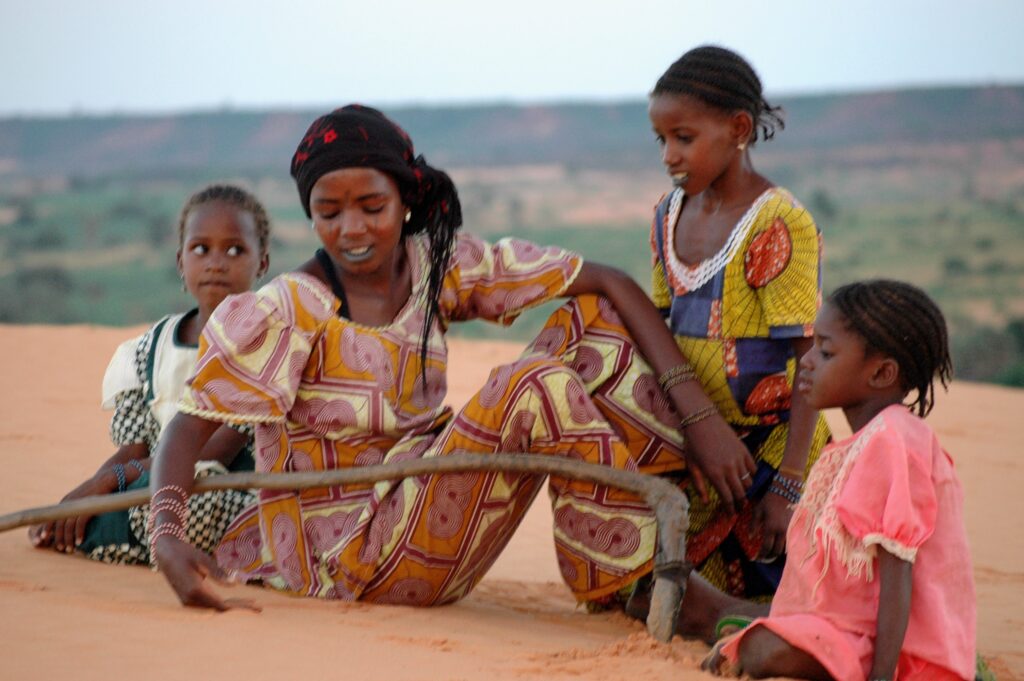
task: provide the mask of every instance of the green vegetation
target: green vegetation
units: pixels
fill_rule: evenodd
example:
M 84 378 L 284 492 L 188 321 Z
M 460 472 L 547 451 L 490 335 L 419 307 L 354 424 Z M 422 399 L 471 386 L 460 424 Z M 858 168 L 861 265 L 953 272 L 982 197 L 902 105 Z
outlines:
M 789 116 L 784 134 L 754 150 L 757 167 L 805 201 L 825 234 L 825 291 L 855 279 L 884 276 L 914 281 L 938 299 L 951 324 L 958 377 L 1024 387 L 1024 87 L 930 90 L 784 100 Z M 263 113 L 220 112 L 177 116 L 0 120 L 0 322 L 139 324 L 188 305 L 175 272 L 177 213 L 187 195 L 206 182 L 228 179 L 246 183 L 265 201 L 274 221 L 271 274 L 292 268 L 308 257 L 316 245 L 286 173 L 291 147 L 315 112 Z M 623 267 L 645 286 L 649 283 L 649 224 L 652 206 L 666 187 L 641 101 L 613 105 L 501 106 L 394 111 L 430 160 L 451 170 L 459 183 L 468 228 L 492 239 L 507 235 L 574 248 L 587 258 Z M 457 326 L 453 332 L 474 337 L 528 339 L 554 305 L 528 312 L 512 329 L 479 323 Z

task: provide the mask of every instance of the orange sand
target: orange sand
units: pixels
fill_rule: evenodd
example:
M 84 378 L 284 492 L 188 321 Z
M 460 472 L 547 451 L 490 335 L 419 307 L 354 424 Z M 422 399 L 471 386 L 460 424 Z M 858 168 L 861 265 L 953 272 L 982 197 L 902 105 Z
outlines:
M 114 567 L 31 548 L 22 529 L 0 535 L 0 679 L 114 679 L 136 674 L 145 680 L 182 679 L 358 678 L 400 680 L 471 679 L 671 679 L 675 681 L 708 678 L 697 668 L 706 646 L 677 639 L 665 646 L 648 639 L 642 626 L 619 615 L 588 615 L 578 609 L 559 579 L 549 532 L 551 519 L 542 494 L 505 553 L 472 596 L 453 606 L 425 609 L 298 600 L 254 587 L 232 587 L 230 595 L 255 599 L 264 612 L 234 611 L 224 614 L 182 609 L 160 576 L 142 568 Z M 112 452 L 106 433 L 108 416 L 99 409 L 100 379 L 111 352 L 132 330 L 89 327 L 0 327 L 0 442 L 3 464 L 1 513 L 55 502 Z M 1024 678 L 1024 542 L 1019 516 L 1024 463 L 1016 458 L 1024 433 L 1024 391 L 959 383 L 943 397 L 930 420 L 957 463 L 967 493 L 967 519 L 975 559 L 979 617 L 979 649 L 1002 679 Z M 484 381 L 488 366 L 518 353 L 517 344 L 452 341 L 451 402 L 459 403 Z M 848 431 L 838 415 L 829 415 L 840 433 Z

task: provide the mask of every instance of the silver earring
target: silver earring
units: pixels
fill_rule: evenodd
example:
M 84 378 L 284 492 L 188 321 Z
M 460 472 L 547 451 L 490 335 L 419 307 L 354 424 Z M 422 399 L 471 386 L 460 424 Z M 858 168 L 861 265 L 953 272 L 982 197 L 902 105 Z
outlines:
M 407 210 L 404 217 L 404 221 L 405 223 L 409 223 L 411 219 L 412 215 L 411 210 Z
M 183 273 L 180 277 L 181 281 L 181 286 L 182 292 L 188 293 L 186 292 L 188 292 L 186 284 L 185 283 L 184 276 Z
M 742 142 L 741 142 L 737 145 L 737 149 L 741 152 L 745 151 L 748 142 L 744 141 Z
M 315 221 L 311 221 L 310 224 L 310 229 L 313 231 L 315 231 Z

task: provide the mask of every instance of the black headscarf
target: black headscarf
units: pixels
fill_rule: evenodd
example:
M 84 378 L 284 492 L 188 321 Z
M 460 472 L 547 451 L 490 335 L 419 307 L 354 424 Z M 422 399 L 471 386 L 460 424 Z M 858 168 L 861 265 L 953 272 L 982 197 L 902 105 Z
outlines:
M 425 373 L 427 340 L 437 309 L 441 286 L 454 245 L 454 237 L 462 222 L 461 205 L 454 183 L 446 173 L 427 164 L 422 155 L 416 156 L 411 138 L 403 129 L 376 109 L 352 103 L 320 117 L 312 123 L 300 142 L 292 158 L 291 169 L 307 217 L 311 217 L 310 197 L 313 186 L 320 177 L 335 170 L 356 167 L 374 168 L 387 174 L 395 180 L 403 202 L 411 211 L 410 220 L 403 225 L 403 236 L 426 232 L 429 238 L 430 269 L 428 274 L 427 307 L 421 356 Z

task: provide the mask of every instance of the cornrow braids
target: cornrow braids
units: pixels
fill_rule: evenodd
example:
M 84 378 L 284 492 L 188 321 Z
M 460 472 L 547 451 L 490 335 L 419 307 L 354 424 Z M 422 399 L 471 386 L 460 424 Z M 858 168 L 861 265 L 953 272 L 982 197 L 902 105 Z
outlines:
M 917 399 L 909 405 L 922 417 L 930 412 L 934 404 L 934 377 L 938 377 L 945 389 L 953 376 L 946 322 L 941 311 L 931 298 L 920 289 L 907 283 L 892 280 L 878 279 L 844 285 L 833 292 L 828 301 L 843 315 L 848 327 L 864 339 L 868 353 L 879 353 L 894 358 L 899 366 L 901 388 L 907 392 L 916 391 Z
M 669 94 L 693 96 L 711 107 L 730 113 L 740 111 L 748 112 L 752 118 L 754 129 L 749 144 L 753 145 L 758 139 L 771 140 L 777 130 L 785 128 L 781 107 L 773 106 L 764 99 L 761 81 L 752 67 L 743 57 L 732 51 L 718 46 L 704 45 L 688 51 L 668 68 L 658 80 L 650 96 Z
M 251 213 L 254 219 L 259 244 L 260 256 L 265 255 L 269 248 L 270 222 L 267 212 L 261 202 L 250 192 L 238 186 L 229 184 L 210 184 L 191 195 L 182 208 L 178 223 L 179 250 L 184 244 L 185 225 L 191 212 L 200 206 L 213 202 L 218 201 L 231 205 L 242 211 Z

